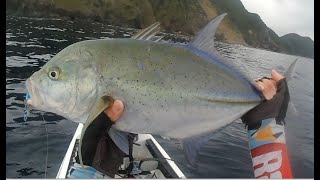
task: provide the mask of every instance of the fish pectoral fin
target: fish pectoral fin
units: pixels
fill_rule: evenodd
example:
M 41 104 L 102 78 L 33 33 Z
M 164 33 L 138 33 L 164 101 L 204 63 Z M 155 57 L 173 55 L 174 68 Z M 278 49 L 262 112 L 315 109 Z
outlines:
M 189 137 L 188 138 L 180 139 L 185 156 L 190 165 L 195 168 L 197 167 L 197 161 L 198 155 L 200 151 L 202 146 L 206 144 L 211 138 L 212 134 L 212 132 L 208 133 L 206 133 L 201 135 Z
M 112 97 L 108 96 L 104 96 L 100 98 L 92 108 L 89 115 L 87 119 L 84 123 L 84 127 L 82 128 L 81 137 L 80 135 L 79 150 L 79 160 L 81 165 L 84 166 L 82 158 L 82 151 L 81 153 L 82 145 L 82 140 L 84 135 L 86 131 L 86 130 L 95 118 L 103 111 L 107 108 L 111 106 L 113 102 L 114 101 Z
M 118 148 L 126 154 L 128 155 L 129 153 L 129 147 L 128 136 L 130 133 L 118 130 L 112 127 L 111 127 L 108 133 L 111 138 L 116 145 L 118 146 Z

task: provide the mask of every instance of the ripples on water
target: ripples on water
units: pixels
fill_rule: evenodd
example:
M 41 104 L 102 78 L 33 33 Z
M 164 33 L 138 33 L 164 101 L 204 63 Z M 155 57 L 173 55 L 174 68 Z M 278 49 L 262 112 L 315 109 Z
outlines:
M 8 178 L 44 178 L 46 150 L 46 131 L 39 111 L 32 112 L 27 122 L 23 122 L 23 100 L 26 92 L 25 85 L 26 78 L 39 69 L 58 52 L 70 44 L 83 40 L 103 38 L 126 37 L 132 36 L 138 30 L 84 21 L 67 21 L 59 19 L 27 18 L 7 16 L 6 21 L 6 174 Z M 286 133 L 292 167 L 295 177 L 312 178 L 314 171 L 314 90 L 314 61 L 310 59 L 270 52 L 238 45 L 232 45 L 217 43 L 216 45 L 218 50 L 252 78 L 262 77 L 269 74 L 272 67 L 283 73 L 296 58 L 300 59 L 297 65 L 293 80 L 289 84 L 291 98 L 298 112 L 296 114 L 289 108 L 287 115 Z M 187 165 L 177 141 L 164 139 L 157 136 L 157 138 L 188 177 L 202 177 L 206 178 L 223 177 L 253 177 L 251 162 L 247 141 L 247 134 L 241 121 L 237 120 L 227 127 L 212 133 L 212 139 L 201 150 L 199 158 L 198 169 L 193 169 Z M 77 125 L 59 116 L 49 113 L 44 113 L 44 117 L 49 133 L 49 156 L 47 177 L 54 179 Z M 176 42 L 185 42 L 189 39 L 185 37 L 178 38 L 166 33 L 166 40 Z

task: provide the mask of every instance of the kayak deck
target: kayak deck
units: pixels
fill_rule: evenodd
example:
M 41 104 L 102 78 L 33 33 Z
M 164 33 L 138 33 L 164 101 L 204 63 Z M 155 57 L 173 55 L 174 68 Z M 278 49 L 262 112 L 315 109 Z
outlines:
M 165 151 L 155 139 L 152 135 L 148 134 L 139 134 L 138 139 L 134 144 L 132 153 L 134 161 L 134 167 L 130 174 L 132 178 L 162 178 L 160 179 L 169 178 L 186 178 L 185 176 Z M 59 169 L 56 178 L 66 178 L 71 166 L 75 163 L 75 157 L 78 149 L 80 136 L 83 125 L 79 124 L 73 138 L 70 143 L 69 147 Z M 114 178 L 128 178 L 128 173 L 124 170 L 129 166 L 130 162 L 129 157 L 125 157 L 122 164 L 119 168 L 118 172 Z

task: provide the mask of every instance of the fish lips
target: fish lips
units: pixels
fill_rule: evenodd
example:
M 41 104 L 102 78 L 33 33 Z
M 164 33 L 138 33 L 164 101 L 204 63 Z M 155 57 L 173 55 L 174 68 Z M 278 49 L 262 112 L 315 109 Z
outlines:
M 25 103 L 26 106 L 30 106 L 34 108 L 38 109 L 38 107 L 36 107 L 37 103 L 39 104 L 39 101 L 38 103 L 40 97 L 36 98 L 38 96 L 35 96 L 40 94 L 36 92 L 39 92 L 36 86 L 33 85 L 31 80 L 29 77 L 26 81 L 26 87 L 28 94 L 29 92 L 30 98 L 31 99 L 28 99 Z

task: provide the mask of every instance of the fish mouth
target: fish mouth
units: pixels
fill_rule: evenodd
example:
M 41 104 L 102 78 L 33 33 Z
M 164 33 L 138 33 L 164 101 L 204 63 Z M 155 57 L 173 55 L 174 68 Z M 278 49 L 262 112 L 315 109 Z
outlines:
M 36 104 L 41 102 L 41 98 L 36 96 L 37 89 L 32 83 L 31 79 L 29 77 L 26 81 L 26 87 L 28 94 L 29 92 L 30 97 L 25 103 L 26 106 L 30 106 L 31 107 L 36 108 Z M 40 95 L 39 92 L 38 95 Z M 40 102 L 37 102 L 38 101 Z

